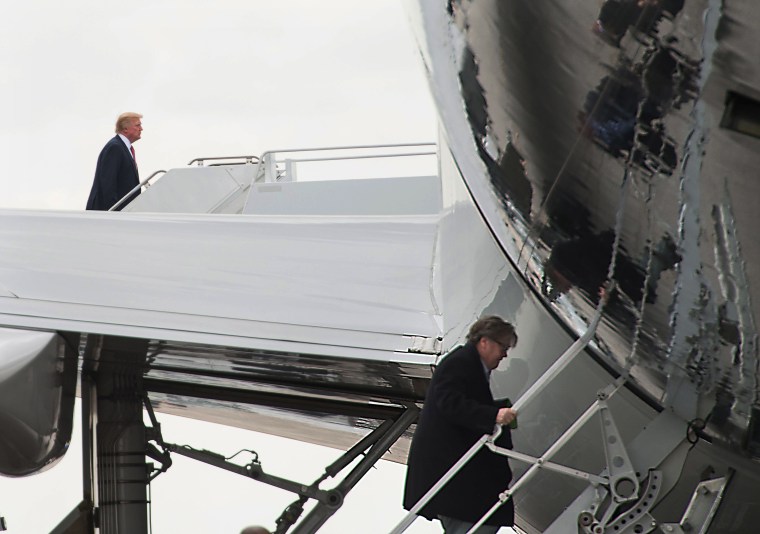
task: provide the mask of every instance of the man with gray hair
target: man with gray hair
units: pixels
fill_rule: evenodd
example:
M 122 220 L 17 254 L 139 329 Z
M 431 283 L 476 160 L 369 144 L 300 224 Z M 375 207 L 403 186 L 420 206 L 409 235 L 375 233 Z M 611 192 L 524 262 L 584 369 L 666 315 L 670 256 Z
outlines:
M 514 326 L 497 316 L 485 316 L 476 321 L 469 330 L 466 344 L 456 348 L 443 358 L 433 375 L 412 441 L 407 462 L 408 466 L 403 504 L 405 509 L 410 510 L 446 472 L 485 434 L 492 434 L 495 425 L 509 425 L 518 416 L 507 401 L 495 401 L 490 391 L 489 374 L 518 342 Z M 465 534 L 498 501 L 499 493 L 507 488 L 512 476 L 507 458 L 483 448 L 422 508 L 420 515 L 430 519 L 440 519 L 446 534 Z M 504 504 L 477 530 L 477 534 L 494 534 L 502 526 L 513 526 L 513 506 L 511 500 Z M 510 429 L 506 426 L 495 444 L 505 448 L 512 448 Z
M 132 112 L 124 112 L 117 118 L 115 130 L 116 134 L 104 147 L 99 155 L 92 187 L 86 207 L 87 210 L 108 210 L 140 183 L 133 144 L 141 138 L 142 127 L 141 122 L 142 115 Z M 119 210 L 140 194 L 138 190 L 115 210 Z

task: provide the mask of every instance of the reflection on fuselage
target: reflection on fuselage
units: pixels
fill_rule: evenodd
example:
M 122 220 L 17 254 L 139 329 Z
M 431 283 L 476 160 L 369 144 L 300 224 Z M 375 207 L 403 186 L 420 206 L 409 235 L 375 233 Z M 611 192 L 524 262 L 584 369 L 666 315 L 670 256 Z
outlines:
M 755 201 L 760 191 L 755 175 L 760 160 L 757 140 L 720 128 L 727 95 L 744 92 L 748 101 L 760 92 L 760 72 L 751 50 L 757 50 L 760 12 L 749 0 L 727 5 L 706 0 L 687 3 L 682 0 L 607 0 L 600 5 L 560 0 L 546 2 L 450 1 L 434 36 L 452 47 L 438 55 L 431 46 L 431 76 L 439 98 L 447 141 L 471 193 L 500 246 L 550 314 L 575 335 L 581 335 L 603 294 L 608 300 L 592 352 L 602 363 L 627 376 L 641 397 L 659 409 L 672 410 L 710 442 L 756 460 L 760 455 L 760 433 L 756 432 L 760 387 L 757 365 L 757 328 L 760 270 Z M 505 370 L 499 373 L 504 387 L 514 387 Z

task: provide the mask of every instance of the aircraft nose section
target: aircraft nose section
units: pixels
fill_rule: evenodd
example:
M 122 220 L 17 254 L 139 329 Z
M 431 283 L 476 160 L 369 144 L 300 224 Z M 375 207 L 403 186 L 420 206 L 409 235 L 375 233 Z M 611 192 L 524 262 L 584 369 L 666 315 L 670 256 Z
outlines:
M 54 465 L 65 453 L 71 438 L 76 382 L 76 349 L 59 334 L 52 332 L 0 328 L 0 474 L 8 476 L 22 476 L 34 473 Z

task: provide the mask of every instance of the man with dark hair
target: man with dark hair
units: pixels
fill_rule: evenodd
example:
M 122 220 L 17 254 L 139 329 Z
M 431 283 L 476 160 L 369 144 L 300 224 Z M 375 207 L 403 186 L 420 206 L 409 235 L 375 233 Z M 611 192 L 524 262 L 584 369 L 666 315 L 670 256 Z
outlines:
M 87 210 L 108 210 L 140 183 L 133 144 L 141 138 L 142 127 L 141 122 L 142 115 L 132 112 L 124 112 L 117 119 L 115 129 L 116 134 L 104 147 L 99 155 L 92 187 L 86 207 Z M 140 191 L 136 191 L 132 196 L 116 209 L 119 210 L 138 195 Z
M 483 435 L 492 433 L 496 425 L 507 425 L 516 419 L 516 412 L 503 402 L 494 401 L 489 385 L 489 375 L 517 342 L 515 328 L 498 316 L 485 316 L 472 325 L 467 336 L 467 343 L 452 350 L 435 370 L 410 448 L 403 507 L 410 510 L 427 492 Z M 507 488 L 512 476 L 507 458 L 483 448 L 438 492 L 420 512 L 426 518 L 440 520 L 447 534 L 464 534 L 497 502 L 499 494 Z M 513 506 L 511 500 L 499 508 L 477 532 L 481 534 L 496 533 L 501 526 L 513 526 Z M 506 426 L 496 444 L 507 449 L 512 447 L 510 430 Z

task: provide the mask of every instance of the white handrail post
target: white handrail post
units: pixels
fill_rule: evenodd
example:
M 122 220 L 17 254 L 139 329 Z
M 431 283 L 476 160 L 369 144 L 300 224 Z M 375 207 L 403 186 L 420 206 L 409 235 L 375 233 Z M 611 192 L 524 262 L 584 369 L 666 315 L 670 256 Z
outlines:
M 297 173 L 296 169 L 297 167 L 296 163 L 293 159 L 289 158 L 285 160 L 285 181 L 293 182 L 297 182 Z
M 603 303 L 600 303 L 591 322 L 581 337 L 578 338 L 543 374 L 513 405 L 513 409 L 519 412 L 522 407 L 526 405 L 542 391 L 563 369 L 567 367 L 578 354 L 587 346 L 594 334 L 602 316 L 603 307 Z
M 154 172 L 147 178 L 141 182 L 136 186 L 132 189 L 120 199 L 110 208 L 106 211 L 116 211 L 120 207 L 125 204 L 127 199 L 133 194 L 139 191 L 144 185 L 147 189 L 150 185 L 149 181 L 155 176 L 162 173 L 166 173 L 166 171 L 162 169 Z
M 265 183 L 273 183 L 277 181 L 277 175 L 276 160 L 273 152 L 269 152 L 264 155 L 265 179 Z

